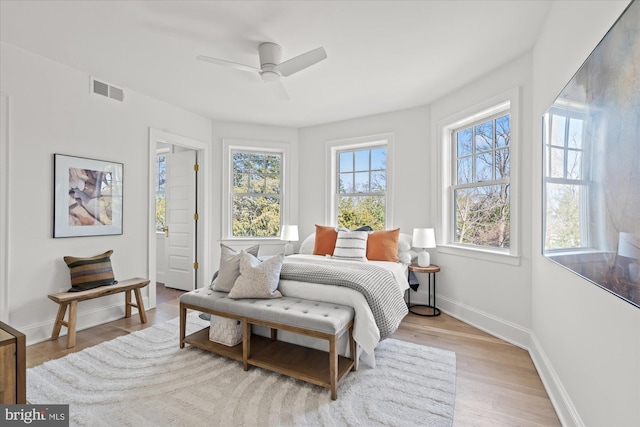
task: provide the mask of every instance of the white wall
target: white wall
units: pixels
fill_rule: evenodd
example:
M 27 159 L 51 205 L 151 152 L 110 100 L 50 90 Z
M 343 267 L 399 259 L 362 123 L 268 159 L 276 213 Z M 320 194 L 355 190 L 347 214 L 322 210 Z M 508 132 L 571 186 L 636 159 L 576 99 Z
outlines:
M 619 298 L 562 268 L 541 256 L 541 209 L 537 208 L 533 212 L 533 263 L 532 296 L 534 345 L 531 353 L 564 425 L 609 426 L 640 426 L 640 310 Z M 534 94 L 533 101 L 533 179 L 532 194 L 535 208 L 541 206 L 542 152 L 541 117 L 553 101 L 627 5 L 626 1 L 593 1 L 589 2 L 554 2 L 547 22 L 536 44 L 533 55 Z
M 512 196 L 518 194 L 518 228 L 511 233 L 518 233 L 518 260 L 508 259 L 518 265 L 509 265 L 504 257 L 497 256 L 480 258 L 480 253 L 450 253 L 439 247 L 437 257 L 441 269 L 438 293 L 442 308 L 450 314 L 525 348 L 529 346 L 529 331 L 531 319 L 530 293 L 531 275 L 531 220 L 532 202 L 529 191 L 531 184 L 531 124 L 529 118 L 531 109 L 531 55 L 525 55 L 433 103 L 431 107 L 431 120 L 432 126 L 430 137 L 434 145 L 439 144 L 438 125 L 442 126 L 453 115 L 463 111 L 473 112 L 475 106 L 506 93 L 517 90 L 519 103 L 519 131 L 513 136 L 519 155 L 511 158 L 512 181 L 517 177 L 519 184 L 511 187 Z M 437 185 L 440 158 L 433 157 L 431 163 L 430 181 L 434 188 L 434 193 L 440 191 Z
M 125 88 L 125 103 L 91 94 L 88 74 L 51 61 L 5 43 L 0 43 L 0 91 L 8 95 L 11 101 L 10 167 L 9 216 L 9 264 L 7 281 L 9 306 L 8 321 L 16 328 L 25 333 L 29 344 L 49 338 L 58 306 L 47 298 L 48 294 L 70 287 L 68 269 L 61 258 L 66 255 L 88 256 L 114 249 L 112 261 L 117 280 L 135 276 L 147 277 L 148 216 L 149 148 L 148 137 L 149 127 L 170 131 L 207 142 L 211 141 L 211 121 Z M 53 203 L 52 193 L 53 153 L 124 162 L 124 212 L 123 235 L 56 239 L 52 239 Z M 78 330 L 124 316 L 123 295 L 83 302 L 78 309 Z
M 326 163 L 326 142 L 331 141 L 390 133 L 394 134 L 394 147 L 393 160 L 394 176 L 393 228 L 399 227 L 403 233 L 411 234 L 413 227 L 434 226 L 430 211 L 431 189 L 429 185 L 429 165 L 428 160 L 432 154 L 429 139 L 429 106 L 416 108 L 299 129 L 300 151 L 299 169 L 304 172 L 300 174 L 299 217 L 299 232 L 301 240 L 315 231 L 315 224 L 326 225 L 327 186 L 330 182 L 329 167 Z
M 441 119 L 515 87 L 520 87 L 521 97 L 526 100 L 531 98 L 531 56 L 525 56 L 435 103 L 427 106 L 300 129 L 300 175 L 300 200 L 299 221 L 301 240 L 314 231 L 314 224 L 325 224 L 326 196 L 329 171 L 325 161 L 326 141 L 387 133 L 395 134 L 393 227 L 400 227 L 402 232 L 411 234 L 414 227 L 438 227 L 436 204 L 439 189 L 433 184 L 437 181 L 438 167 L 435 126 Z M 440 265 L 442 269 L 437 278 L 438 305 L 449 313 L 524 347 L 528 346 L 530 319 L 530 250 L 531 200 L 525 197 L 521 207 L 522 250 L 520 265 L 516 266 L 490 262 L 432 251 L 432 262 Z M 522 158 L 530 158 L 530 138 L 524 137 L 520 142 Z M 522 117 L 530 117 L 530 103 L 524 102 L 521 108 Z M 530 135 L 530 125 L 526 119 L 521 126 L 521 135 Z M 426 289 L 420 288 L 415 302 L 426 301 Z M 524 165 L 521 176 L 530 175 L 531 165 Z M 522 180 L 530 187 L 530 178 Z

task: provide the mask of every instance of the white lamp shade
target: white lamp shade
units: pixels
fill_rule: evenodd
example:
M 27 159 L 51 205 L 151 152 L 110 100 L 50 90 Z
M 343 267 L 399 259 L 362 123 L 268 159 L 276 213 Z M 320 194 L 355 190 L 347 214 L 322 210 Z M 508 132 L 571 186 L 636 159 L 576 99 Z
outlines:
M 621 256 L 640 260 L 640 234 L 637 234 L 625 232 L 620 232 L 619 234 L 618 255 Z
M 413 232 L 412 246 L 416 248 L 435 248 L 436 246 L 435 232 L 433 228 L 415 228 Z
M 299 240 L 298 231 L 298 226 L 296 225 L 287 225 L 283 226 L 282 232 L 280 240 L 289 241 L 297 241 Z

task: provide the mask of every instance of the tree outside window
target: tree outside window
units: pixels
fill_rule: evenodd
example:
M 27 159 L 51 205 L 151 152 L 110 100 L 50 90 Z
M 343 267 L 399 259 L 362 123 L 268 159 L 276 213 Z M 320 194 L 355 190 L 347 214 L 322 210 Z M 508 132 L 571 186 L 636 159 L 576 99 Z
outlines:
M 452 187 L 452 194 L 454 218 L 454 239 L 455 243 L 498 248 L 509 248 L 510 240 L 510 114 L 503 112 L 457 129 L 452 132 L 452 141 L 454 180 Z
M 165 190 L 166 176 L 166 156 L 157 154 L 156 159 L 156 231 L 162 231 L 166 224 L 166 194 Z
M 282 153 L 275 153 L 233 150 L 232 155 L 232 183 L 233 189 L 232 212 L 232 237 L 279 237 L 281 228 L 282 160 Z
M 385 145 L 363 149 L 337 151 L 337 183 L 336 190 L 337 222 L 338 226 L 354 229 L 366 225 L 370 226 L 375 230 L 383 230 L 385 226 L 387 187 L 387 170 L 386 166 L 387 150 Z
M 572 249 L 588 247 L 588 209 L 586 209 L 588 196 L 588 185 L 584 136 L 585 118 L 583 112 L 566 109 L 551 109 L 546 116 L 547 131 L 545 149 L 545 201 L 546 205 L 545 238 L 545 250 Z

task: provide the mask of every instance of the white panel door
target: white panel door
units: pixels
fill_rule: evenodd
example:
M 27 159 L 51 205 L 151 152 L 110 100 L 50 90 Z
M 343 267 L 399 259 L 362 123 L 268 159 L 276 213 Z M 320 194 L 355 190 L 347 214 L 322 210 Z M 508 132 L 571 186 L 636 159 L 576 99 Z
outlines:
M 193 168 L 196 163 L 196 151 L 191 150 L 167 155 L 166 172 L 166 223 L 168 227 L 167 262 L 165 286 L 188 291 L 195 289 L 195 274 L 194 263 L 196 259 L 195 244 L 196 221 L 193 215 L 197 212 L 196 205 L 196 173 Z

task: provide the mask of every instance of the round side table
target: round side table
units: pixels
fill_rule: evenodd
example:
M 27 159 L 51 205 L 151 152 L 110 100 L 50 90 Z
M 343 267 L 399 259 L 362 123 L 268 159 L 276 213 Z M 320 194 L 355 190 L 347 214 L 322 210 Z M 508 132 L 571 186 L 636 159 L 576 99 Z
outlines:
M 408 266 L 408 280 L 409 280 L 411 272 L 418 273 L 423 273 L 427 274 L 428 282 L 427 281 L 428 304 L 411 304 L 410 300 L 411 290 L 417 291 L 420 285 L 420 281 L 416 273 L 417 284 L 410 284 L 410 288 L 408 291 L 407 305 L 410 312 L 420 316 L 430 317 L 439 316 L 441 313 L 440 309 L 436 307 L 436 273 L 440 271 L 440 267 L 436 265 L 432 264 L 426 267 L 422 267 L 417 264 L 412 264 Z M 433 298 L 432 295 L 432 288 L 433 290 Z

